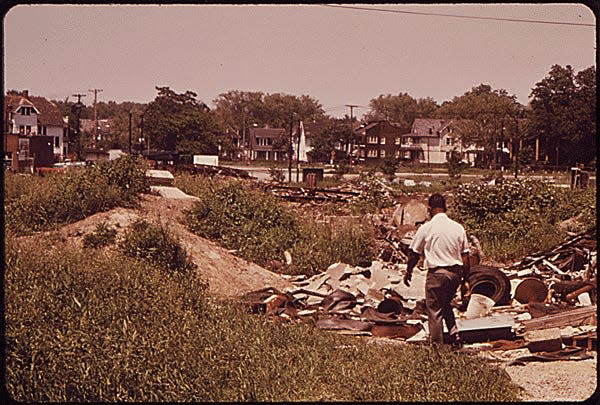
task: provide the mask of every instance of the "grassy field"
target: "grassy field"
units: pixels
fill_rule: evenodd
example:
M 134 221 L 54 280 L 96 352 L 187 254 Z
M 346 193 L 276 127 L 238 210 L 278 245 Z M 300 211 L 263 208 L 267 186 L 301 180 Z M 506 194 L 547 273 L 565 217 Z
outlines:
M 427 347 L 403 347 L 369 344 L 362 338 L 342 336 L 317 330 L 309 323 L 279 324 L 263 316 L 250 314 L 246 305 L 217 302 L 206 295 L 205 285 L 194 272 L 175 272 L 131 258 L 109 248 L 63 251 L 58 241 L 42 237 L 18 241 L 10 235 L 6 242 L 5 275 L 6 364 L 5 385 L 13 400 L 26 402 L 105 401 L 380 401 L 517 401 L 519 392 L 506 375 L 473 357 L 462 353 L 438 353 Z
M 57 188 L 45 178 L 14 176 L 5 188 L 5 213 L 12 222 L 5 235 L 4 313 L 5 317 L 5 386 L 14 400 L 26 402 L 101 401 L 424 401 L 518 401 L 519 391 L 506 375 L 477 358 L 464 353 L 437 353 L 428 347 L 367 344 L 367 340 L 318 331 L 310 322 L 282 324 L 249 312 L 248 306 L 216 301 L 206 294 L 206 285 L 195 268 L 188 265 L 186 253 L 167 231 L 141 224 L 122 240 L 114 240 L 109 229 L 99 228 L 86 239 L 88 248 L 66 249 L 61 238 L 40 234 L 17 237 L 81 218 L 73 207 L 86 207 L 88 212 L 136 202 L 136 192 L 126 202 L 118 199 L 117 187 L 129 189 L 127 177 L 108 171 L 79 172 L 59 180 Z M 361 242 L 369 231 L 363 222 L 348 222 L 336 232 L 329 232 L 327 226 L 283 209 L 273 199 L 237 186 L 223 188 L 204 178 L 187 178 L 187 192 L 209 197 L 195 209 L 196 226 L 230 239 L 234 233 L 252 254 L 281 253 L 282 248 L 298 249 L 294 256 L 327 262 L 345 257 L 351 261 L 370 253 Z M 504 187 L 454 190 L 455 212 L 471 231 L 476 231 L 489 256 L 515 255 L 515 249 L 538 250 L 544 241 L 564 236 L 557 229 L 559 221 L 578 214 L 584 227 L 595 226 L 595 190 L 566 190 L 530 183 L 515 185 L 508 183 Z M 181 266 L 170 268 L 171 259 L 158 254 L 166 249 L 175 252 Z M 82 189 L 77 205 L 66 204 L 65 195 L 71 196 Z M 220 221 L 203 221 L 213 228 L 202 228 L 202 217 L 215 214 Z M 48 201 L 56 201 L 52 210 L 34 209 Z M 248 242 L 242 230 L 262 237 Z M 543 226 L 532 227 L 532 222 L 543 219 Z M 373 201 L 365 201 L 374 211 L 378 207 Z M 22 216 L 6 210 L 17 207 Z M 233 226 L 236 222 L 248 225 L 243 229 Z M 276 235 L 290 236 L 283 243 Z M 110 190 L 111 200 L 104 197 L 105 190 Z M 147 187 L 140 179 L 139 192 Z M 251 211 L 242 208 L 253 203 Z

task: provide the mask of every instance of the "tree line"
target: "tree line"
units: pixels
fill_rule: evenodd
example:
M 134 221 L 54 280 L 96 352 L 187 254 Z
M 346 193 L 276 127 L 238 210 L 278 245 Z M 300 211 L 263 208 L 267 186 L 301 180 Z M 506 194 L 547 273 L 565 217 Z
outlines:
M 494 89 L 488 84 L 481 84 L 440 105 L 430 97 L 416 99 L 406 93 L 380 95 L 369 102 L 369 109 L 362 121 L 385 120 L 410 128 L 415 118 L 438 118 L 455 120 L 456 130 L 464 144 L 474 144 L 483 148 L 494 164 L 498 159 L 496 146 L 516 141 L 537 141 L 542 155 L 552 164 L 559 166 L 581 163 L 589 164 L 595 162 L 596 114 L 596 71 L 594 65 L 576 73 L 571 66 L 553 65 L 547 75 L 534 85 L 530 94 L 530 104 L 523 105 L 504 89 Z M 98 102 L 96 106 L 99 119 L 111 118 L 111 134 L 99 146 L 127 148 L 131 123 L 134 144 L 143 136 L 144 145 L 156 149 L 176 150 L 183 154 L 197 154 L 214 153 L 220 148 L 225 151 L 234 149 L 232 134 L 247 139 L 249 129 L 254 126 L 262 127 L 289 128 L 301 120 L 305 122 L 320 121 L 326 123 L 315 139 L 313 157 L 327 157 L 337 143 L 348 143 L 350 119 L 347 115 L 340 119 L 328 116 L 319 101 L 308 95 L 298 96 L 280 93 L 271 94 L 258 91 L 232 90 L 218 95 L 212 102 L 212 108 L 199 99 L 196 93 L 189 91 L 179 94 L 168 87 L 156 87 L 157 97 L 147 104 L 128 102 Z M 68 99 L 63 101 L 54 101 L 64 115 L 69 115 L 69 123 L 75 123 L 77 112 L 82 119 L 93 119 L 93 106 L 84 106 L 78 111 Z M 83 137 L 77 146 L 84 147 L 87 138 Z

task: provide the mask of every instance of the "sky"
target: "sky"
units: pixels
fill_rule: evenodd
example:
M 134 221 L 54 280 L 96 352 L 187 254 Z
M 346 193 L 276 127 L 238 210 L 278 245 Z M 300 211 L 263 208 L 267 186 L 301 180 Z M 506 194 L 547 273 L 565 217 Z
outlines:
M 440 104 L 462 94 L 483 82 L 517 96 L 519 102 L 527 105 L 532 88 L 549 73 L 552 64 L 571 65 L 576 72 L 596 64 L 596 20 L 592 11 L 583 4 L 378 4 L 351 3 L 345 6 L 394 10 L 389 12 L 315 5 L 17 5 L 4 15 L 4 89 L 27 90 L 33 95 L 60 100 L 78 93 L 88 95 L 81 100 L 88 106 L 94 101 L 91 89 L 100 89 L 98 101 L 134 102 L 147 103 L 157 96 L 156 86 L 168 86 L 179 94 L 189 90 L 209 106 L 222 93 L 232 90 L 308 95 L 320 102 L 327 114 L 339 117 L 349 113 L 348 104 L 358 105 L 353 112 L 356 117 L 368 112 L 369 101 L 381 95 L 407 93 L 414 98 L 430 97 Z M 507 21 L 499 19 L 513 19 L 583 24 L 576 25 Z M 421 13 L 469 16 L 478 18 L 461 18 Z

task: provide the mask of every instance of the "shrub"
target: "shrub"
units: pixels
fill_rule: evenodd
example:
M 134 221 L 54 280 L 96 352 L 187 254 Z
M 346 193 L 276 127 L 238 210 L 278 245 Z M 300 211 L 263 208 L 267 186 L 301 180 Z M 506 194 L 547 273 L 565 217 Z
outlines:
M 554 187 L 539 181 L 528 179 L 520 180 L 504 180 L 496 186 L 471 184 L 460 186 L 454 196 L 451 214 L 464 224 L 468 231 L 474 234 L 481 242 L 488 256 L 501 260 L 514 259 L 533 252 L 549 248 L 562 240 L 564 236 L 556 226 L 557 222 L 579 215 L 587 220 L 587 227 L 595 227 L 595 198 L 593 190 L 571 190 Z
M 350 172 L 350 167 L 347 162 L 343 161 L 340 162 L 340 163 L 335 166 L 334 173 L 334 177 L 338 180 L 342 179 L 344 175 Z
M 370 225 L 349 221 L 336 225 L 329 223 L 319 223 L 307 216 L 300 217 L 273 196 L 236 181 L 212 182 L 199 177 L 196 182 L 189 176 L 176 184 L 185 184 L 185 192 L 195 195 L 201 199 L 186 214 L 186 224 L 191 231 L 198 235 L 217 242 L 226 248 L 235 250 L 237 255 L 273 270 L 286 273 L 301 274 L 313 274 L 326 268 L 334 262 L 344 261 L 352 265 L 371 258 L 373 242 Z M 286 250 L 292 252 L 293 262 L 291 266 L 280 267 L 272 265 L 274 260 L 282 261 Z
M 124 156 L 114 161 L 100 162 L 89 168 L 75 168 L 62 173 L 56 173 L 43 177 L 25 176 L 5 173 L 8 185 L 5 189 L 5 200 L 4 211 L 7 228 L 22 234 L 49 229 L 54 226 L 79 220 L 98 212 L 108 210 L 117 206 L 136 206 L 140 193 L 149 191 L 149 186 L 145 174 L 144 163 L 134 158 Z
M 154 265 L 173 271 L 185 272 L 196 267 L 189 258 L 184 248 L 180 243 L 168 230 L 163 224 L 152 224 L 145 220 L 137 220 L 125 234 L 123 238 L 119 243 L 119 248 L 121 252 L 128 256 L 144 260 Z
M 83 246 L 88 247 L 97 248 L 109 245 L 114 243 L 116 239 L 116 230 L 108 225 L 104 222 L 98 224 L 93 232 L 85 235 L 83 239 Z
M 279 167 L 275 166 L 271 166 L 269 170 L 269 174 L 272 180 L 278 182 L 278 183 L 282 183 L 284 182 L 286 177 L 283 169 Z
M 399 159 L 391 156 L 384 158 L 382 165 L 382 171 L 383 173 L 389 181 L 391 181 L 395 178 L 395 174 L 398 167 L 400 163 Z
M 209 189 L 197 195 L 200 199 L 187 214 L 187 225 L 192 232 L 206 238 L 217 241 L 228 249 L 235 249 L 240 256 L 264 266 L 271 260 L 282 258 L 285 250 L 290 249 L 300 233 L 298 222 L 293 213 L 289 211 L 272 196 L 264 193 L 238 182 L 233 181 L 227 183 L 211 185 Z

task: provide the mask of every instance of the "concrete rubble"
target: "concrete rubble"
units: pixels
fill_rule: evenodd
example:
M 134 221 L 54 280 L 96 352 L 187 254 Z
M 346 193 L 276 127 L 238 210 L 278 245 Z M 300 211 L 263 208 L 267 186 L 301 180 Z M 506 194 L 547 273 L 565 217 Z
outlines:
M 526 361 L 543 361 L 587 358 L 585 350 L 596 350 L 596 256 L 597 256 L 595 229 L 584 234 L 577 235 L 548 251 L 530 255 L 504 269 L 479 264 L 483 254 L 478 241 L 470 234 L 472 271 L 469 281 L 472 290 L 463 297 L 458 291 L 453 304 L 460 336 L 464 343 L 463 350 L 495 351 L 528 349 L 532 356 L 522 356 L 513 364 L 522 364 Z M 250 304 L 254 312 L 268 315 L 282 321 L 303 319 L 313 321 L 317 328 L 347 334 L 381 337 L 403 340 L 409 343 L 426 343 L 428 334 L 424 298 L 425 272 L 420 262 L 414 270 L 410 288 L 401 283 L 406 270 L 406 256 L 411 239 L 418 226 L 426 217 L 422 202 L 412 201 L 396 209 L 390 220 L 374 219 L 378 234 L 380 253 L 377 259 L 361 266 L 353 266 L 343 263 L 334 263 L 323 272 L 312 276 L 288 276 L 294 287 L 282 292 L 269 288 L 248 294 L 242 298 Z M 466 313 L 479 303 L 469 301 L 469 293 L 483 295 L 494 301 L 493 306 L 480 317 L 467 320 Z

